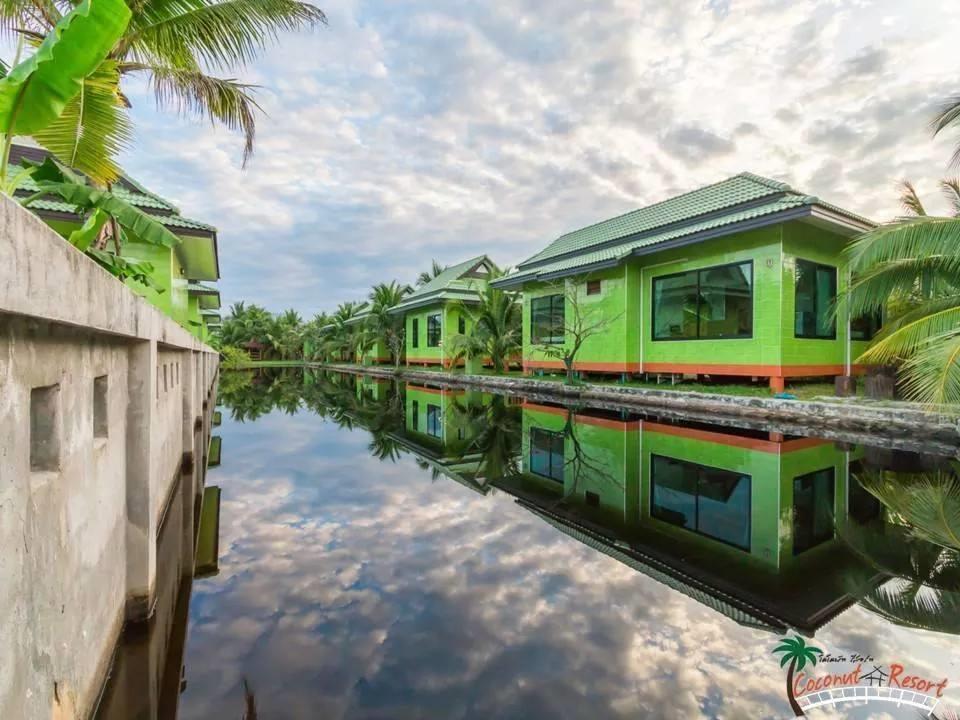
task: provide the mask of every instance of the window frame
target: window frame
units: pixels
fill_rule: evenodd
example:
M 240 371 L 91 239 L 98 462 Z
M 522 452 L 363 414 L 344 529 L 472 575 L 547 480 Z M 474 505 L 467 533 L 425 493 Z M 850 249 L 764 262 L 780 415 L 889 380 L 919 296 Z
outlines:
M 798 257 L 794 257 L 794 339 L 835 341 L 837 338 L 837 318 L 835 314 L 832 319 L 832 335 L 809 335 L 800 333 L 797 324 L 797 316 L 798 270 L 801 263 L 811 266 L 815 269 L 821 268 L 833 271 L 834 285 L 834 301 L 839 295 L 839 268 L 834 266 Z M 819 307 L 815 307 L 814 316 L 818 314 Z M 813 300 L 817 305 L 817 297 Z
M 561 431 L 552 431 L 545 428 L 535 427 L 529 427 L 529 436 L 528 462 L 531 474 L 555 482 L 563 484 L 566 464 L 565 451 L 565 434 Z M 533 456 L 534 448 L 534 433 L 550 436 L 552 441 L 559 437 L 561 440 L 561 459 L 559 468 L 561 477 L 559 479 L 550 474 L 543 474 L 534 470 Z M 552 472 L 554 468 L 552 460 L 554 453 L 551 448 L 550 456 L 549 471 Z
M 650 518 L 679 529 L 744 552 L 751 553 L 752 547 L 753 476 L 749 474 L 659 454 L 651 452 L 649 473 L 650 481 L 649 500 Z M 655 505 L 654 500 L 655 491 L 657 486 L 654 470 L 657 459 L 681 463 L 703 469 L 735 475 L 741 478 L 746 478 L 749 484 L 748 488 L 746 510 L 746 532 L 747 542 L 746 546 L 706 533 L 699 528 L 699 482 L 697 489 L 696 501 L 694 506 L 696 511 L 696 527 L 688 527 L 676 524 L 657 516 L 654 512 Z
M 585 293 L 587 296 L 598 295 L 602 294 L 602 279 L 595 279 L 593 280 L 587 280 L 585 284 L 586 288 Z
M 659 342 L 710 341 L 725 340 L 749 340 L 754 338 L 755 302 L 755 283 L 754 262 L 752 258 L 743 260 L 691 269 L 679 272 L 651 277 L 650 316 L 651 342 Z M 749 266 L 750 293 L 750 331 L 749 335 L 714 336 L 700 337 L 700 321 L 697 322 L 697 337 L 656 337 L 656 290 L 657 282 L 694 273 L 697 275 L 697 285 L 698 311 L 701 296 L 701 284 L 700 277 L 701 273 L 728 267 L 739 266 L 745 264 Z
M 411 334 L 412 338 L 411 347 L 413 349 L 419 349 L 419 318 L 414 316 L 411 320 Z
M 439 347 L 442 339 L 442 313 L 432 313 L 426 316 L 427 324 L 426 347 L 431 348 Z M 436 342 L 431 342 L 433 329 L 435 332 L 435 338 Z M 431 327 L 433 321 L 435 321 L 435 327 Z
M 438 405 L 427 403 L 426 408 L 426 434 L 437 439 L 442 439 L 443 435 L 443 431 L 442 408 Z
M 411 431 L 419 432 L 419 400 L 411 400 L 411 412 L 412 424 Z
M 872 341 L 883 325 L 883 314 L 882 310 L 877 310 L 873 313 L 856 318 L 851 318 L 850 323 L 850 340 L 856 342 L 867 342 Z M 865 337 L 855 337 L 853 325 L 855 321 L 863 319 L 868 323 L 868 328 Z
M 566 313 L 566 297 L 564 293 L 554 293 L 530 298 L 530 323 L 529 340 L 531 345 L 563 345 L 566 341 L 565 323 Z M 538 302 L 549 301 L 549 316 L 553 319 L 553 306 L 558 297 L 563 305 L 563 320 L 559 330 L 561 331 L 559 334 L 560 340 L 555 340 L 559 336 L 554 332 L 549 335 L 550 340 L 541 339 L 534 336 L 534 304 Z M 555 331 L 557 328 L 551 323 L 551 330 Z
M 462 313 L 458 315 L 458 333 L 462 335 L 466 335 L 466 318 Z
M 793 496 L 791 506 L 791 537 L 792 553 L 794 557 L 804 554 L 837 538 L 837 520 L 835 511 L 837 502 L 837 474 L 835 466 L 829 466 L 793 477 Z M 797 549 L 797 525 L 798 521 L 796 511 L 797 484 L 805 479 L 825 472 L 829 472 L 832 499 L 830 510 L 833 520 L 831 526 L 831 532 L 830 536 L 820 540 L 802 549 Z M 814 513 L 817 508 L 813 508 Z

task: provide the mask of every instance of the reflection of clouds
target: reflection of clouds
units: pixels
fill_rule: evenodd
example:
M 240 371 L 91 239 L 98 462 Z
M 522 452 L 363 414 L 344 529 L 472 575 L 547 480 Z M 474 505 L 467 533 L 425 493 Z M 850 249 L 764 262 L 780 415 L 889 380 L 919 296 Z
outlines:
M 224 424 L 224 464 L 210 478 L 223 487 L 220 576 L 195 583 L 187 661 L 188 688 L 182 702 L 183 718 L 237 718 L 241 708 L 240 677 L 249 677 L 263 718 L 528 718 L 532 717 L 769 718 L 785 716 L 784 676 L 770 652 L 777 638 L 745 628 L 553 530 L 502 493 L 483 498 L 443 478 L 432 483 L 408 456 L 395 465 L 368 458 L 366 432 L 344 432 L 304 412 L 293 418 L 275 413 L 251 425 Z M 862 610 L 853 608 L 822 631 L 817 642 L 833 650 L 859 650 L 944 674 L 953 638 L 898 630 Z M 865 707 L 848 717 L 883 717 Z M 819 713 L 820 718 L 849 716 Z

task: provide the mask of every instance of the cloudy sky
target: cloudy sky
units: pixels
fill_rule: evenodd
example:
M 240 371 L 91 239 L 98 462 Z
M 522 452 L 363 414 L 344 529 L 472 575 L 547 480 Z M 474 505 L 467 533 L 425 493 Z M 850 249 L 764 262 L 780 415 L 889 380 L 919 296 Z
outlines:
M 797 188 L 880 220 L 897 213 L 895 182 L 909 176 L 937 208 L 934 184 L 947 170 L 952 138 L 931 139 L 927 123 L 940 101 L 957 92 L 955 54 L 960 8 L 956 0 L 680 0 L 497 0 L 324 0 L 330 27 L 285 38 L 255 66 L 236 70 L 237 77 L 263 86 L 258 98 L 268 114 L 258 122 L 257 154 L 245 170 L 240 167 L 242 140 L 234 134 L 156 111 L 146 92 L 133 92 L 139 139 L 123 160 L 130 173 L 180 205 L 182 212 L 219 227 L 223 300 L 258 302 L 276 311 L 292 306 L 307 316 L 365 296 L 371 284 L 388 279 L 410 281 L 435 258 L 447 265 L 486 251 L 501 265 L 517 262 L 569 230 L 746 170 L 789 182 Z

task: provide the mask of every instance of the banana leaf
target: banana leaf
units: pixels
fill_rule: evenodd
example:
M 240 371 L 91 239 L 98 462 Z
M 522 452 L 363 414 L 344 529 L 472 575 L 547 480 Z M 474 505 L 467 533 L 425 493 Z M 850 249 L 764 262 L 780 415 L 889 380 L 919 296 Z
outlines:
M 83 0 L 60 20 L 31 56 L 14 67 L 0 82 L 0 132 L 7 134 L 31 134 L 48 126 L 60 116 L 68 102 L 81 90 L 84 79 L 102 63 L 126 29 L 132 13 L 122 0 Z
M 32 176 L 40 192 L 24 200 L 23 204 L 28 207 L 32 201 L 46 195 L 58 195 L 66 202 L 77 207 L 79 211 L 86 212 L 98 210 L 115 219 L 125 232 L 141 242 L 173 248 L 180 243 L 180 239 L 161 224 L 142 211 L 105 190 L 99 190 L 86 184 L 82 178 L 47 157 L 41 164 L 32 163 L 35 170 Z M 31 164 L 26 160 L 24 165 Z

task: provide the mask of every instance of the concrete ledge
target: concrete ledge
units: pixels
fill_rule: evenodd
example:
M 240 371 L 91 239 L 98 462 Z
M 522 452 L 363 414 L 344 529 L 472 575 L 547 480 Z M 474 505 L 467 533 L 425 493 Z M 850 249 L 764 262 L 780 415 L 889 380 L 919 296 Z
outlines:
M 331 364 L 314 364 L 318 367 L 355 374 L 384 377 L 456 387 L 463 386 L 537 396 L 557 402 L 595 406 L 599 403 L 634 408 L 638 411 L 671 412 L 689 416 L 694 413 L 707 421 L 716 424 L 731 420 L 786 424 L 796 432 L 802 429 L 827 437 L 826 432 L 842 433 L 843 438 L 856 436 L 901 441 L 900 445 L 917 447 L 935 444 L 953 454 L 960 445 L 960 408 L 954 413 L 928 411 L 916 404 L 840 399 L 833 401 L 808 401 L 721 395 L 697 392 L 597 385 L 571 386 L 558 382 L 522 378 L 444 373 L 403 369 L 365 367 Z M 892 447 L 899 443 L 879 443 Z

